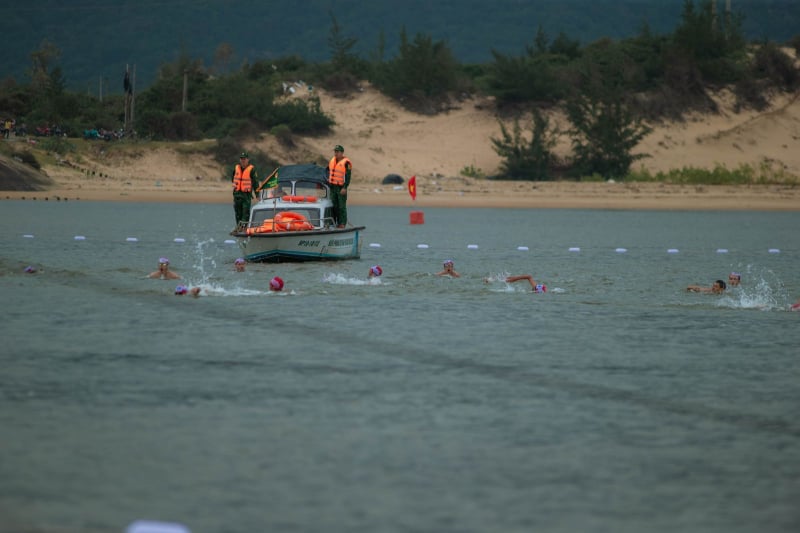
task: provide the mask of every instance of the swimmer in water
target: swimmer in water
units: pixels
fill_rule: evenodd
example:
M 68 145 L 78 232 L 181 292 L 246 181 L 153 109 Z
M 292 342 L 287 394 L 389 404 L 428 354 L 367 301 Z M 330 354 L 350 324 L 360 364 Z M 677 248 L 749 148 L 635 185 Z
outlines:
M 741 281 L 741 274 L 736 272 L 731 272 L 728 276 L 728 286 L 732 287 L 736 287 L 740 285 Z
M 183 285 L 178 285 L 175 290 L 174 295 L 182 295 L 189 294 L 194 297 L 198 297 L 201 291 L 202 290 L 198 287 L 189 288 Z
M 376 278 L 381 276 L 383 272 L 382 268 L 378 265 L 373 265 L 375 266 L 370 267 L 368 278 Z
M 720 294 L 724 292 L 727 288 L 726 283 L 722 280 L 716 280 L 711 287 L 704 287 L 697 285 L 690 285 L 685 289 L 690 292 L 694 292 L 714 294 Z
M 166 280 L 169 279 L 181 279 L 180 275 L 169 270 L 169 260 L 162 256 L 159 260 L 158 270 L 153 272 L 148 276 L 149 278 Z
M 458 278 L 461 276 L 454 269 L 454 262 L 450 259 L 443 261 L 443 270 L 435 274 L 438 276 L 448 276 Z
M 284 286 L 284 282 L 281 277 L 275 276 L 270 280 L 269 285 L 269 290 L 273 292 L 279 292 L 283 290 Z
M 246 263 L 245 259 L 240 257 L 241 258 L 237 258 L 234 262 L 234 268 L 236 272 L 244 272 Z
M 524 275 L 507 276 L 503 279 L 507 283 L 512 283 L 525 280 L 529 282 L 531 286 L 533 292 L 539 293 L 543 293 L 547 291 L 546 285 L 538 283 L 534 280 L 530 274 Z M 489 278 L 484 278 L 484 283 L 489 283 Z

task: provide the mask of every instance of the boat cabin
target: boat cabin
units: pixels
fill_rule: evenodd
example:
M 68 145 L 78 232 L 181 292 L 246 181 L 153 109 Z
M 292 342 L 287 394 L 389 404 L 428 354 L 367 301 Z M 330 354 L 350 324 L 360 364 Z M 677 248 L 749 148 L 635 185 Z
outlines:
M 305 229 L 324 229 L 334 225 L 332 201 L 330 199 L 330 191 L 327 181 L 327 169 L 314 164 L 290 165 L 280 167 L 278 171 L 278 187 L 261 190 L 257 202 L 252 206 L 248 228 L 261 227 L 265 221 L 287 218 L 286 213 L 298 215 L 297 219 L 306 221 L 314 228 L 301 228 Z

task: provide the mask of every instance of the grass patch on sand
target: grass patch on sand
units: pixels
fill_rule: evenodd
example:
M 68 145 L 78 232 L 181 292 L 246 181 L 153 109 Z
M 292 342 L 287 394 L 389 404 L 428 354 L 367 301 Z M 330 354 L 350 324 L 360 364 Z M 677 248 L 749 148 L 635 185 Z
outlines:
M 664 172 L 658 172 L 654 174 L 644 169 L 631 172 L 623 179 L 627 182 L 659 182 L 677 184 L 700 185 L 782 185 L 797 186 L 800 182 L 797 176 L 786 171 L 779 163 L 771 161 L 764 161 L 757 167 L 745 164 L 733 169 L 729 169 L 723 165 L 718 165 L 711 169 L 685 167 Z

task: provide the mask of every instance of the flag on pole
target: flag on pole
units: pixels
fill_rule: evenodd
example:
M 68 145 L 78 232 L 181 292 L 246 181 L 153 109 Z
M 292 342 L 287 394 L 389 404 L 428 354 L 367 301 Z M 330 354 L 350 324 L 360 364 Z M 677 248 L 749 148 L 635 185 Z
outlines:
M 409 179 L 408 184 L 408 189 L 409 193 L 412 198 L 412 200 L 416 200 L 417 191 L 416 184 L 416 176 L 413 176 Z
M 272 189 L 278 187 L 278 172 L 280 167 L 277 167 L 258 187 L 255 192 L 257 193 L 264 189 Z

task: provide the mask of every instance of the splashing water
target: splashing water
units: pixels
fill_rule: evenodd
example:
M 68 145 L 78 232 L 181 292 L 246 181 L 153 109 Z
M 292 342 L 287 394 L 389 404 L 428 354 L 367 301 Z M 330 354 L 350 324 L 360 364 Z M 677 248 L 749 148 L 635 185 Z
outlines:
M 328 273 L 323 276 L 322 282 L 339 285 L 351 285 L 355 286 L 362 285 L 379 285 L 383 283 L 380 278 L 376 277 L 364 279 L 348 277 L 339 273 Z
M 217 269 L 217 263 L 211 248 L 215 243 L 215 239 L 211 238 L 204 241 L 197 241 L 194 248 L 195 252 L 195 256 L 193 266 L 199 277 L 199 284 L 208 284 L 211 274 Z
M 728 290 L 719 301 L 717 305 L 721 307 L 727 307 L 741 309 L 754 309 L 767 311 L 776 310 L 784 310 L 787 306 L 788 299 L 782 282 L 776 278 L 773 272 L 769 271 L 765 274 L 753 275 L 749 278 L 756 281 L 755 285 L 744 284 Z M 774 277 L 771 284 L 764 276 Z

